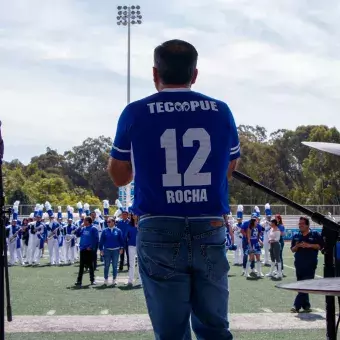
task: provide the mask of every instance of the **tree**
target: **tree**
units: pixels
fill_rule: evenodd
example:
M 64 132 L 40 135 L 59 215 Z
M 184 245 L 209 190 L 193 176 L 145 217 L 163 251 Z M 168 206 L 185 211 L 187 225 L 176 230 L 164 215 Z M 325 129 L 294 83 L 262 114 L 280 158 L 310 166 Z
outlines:
M 72 181 L 78 185 L 86 186 L 93 191 L 95 195 L 102 199 L 108 199 L 113 202 L 117 197 L 117 192 L 118 190 L 112 183 L 107 172 L 107 165 L 112 144 L 111 138 L 101 136 L 95 139 L 87 138 L 82 145 L 72 148 L 72 150 L 65 153 L 65 157 L 67 162 L 67 167 L 65 173 Z

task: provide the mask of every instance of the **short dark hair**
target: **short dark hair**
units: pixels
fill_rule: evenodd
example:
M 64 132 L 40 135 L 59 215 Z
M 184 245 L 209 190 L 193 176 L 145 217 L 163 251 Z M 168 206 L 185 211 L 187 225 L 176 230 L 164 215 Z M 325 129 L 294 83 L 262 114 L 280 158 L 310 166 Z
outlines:
M 184 85 L 189 84 L 194 74 L 197 65 L 198 53 L 194 46 L 187 42 L 175 39 L 167 41 L 157 47 L 154 51 L 154 64 L 158 71 L 160 79 L 164 85 Z
M 89 216 L 85 217 L 84 221 L 85 220 L 90 224 L 92 224 L 93 221 L 91 217 Z
M 278 226 L 278 222 L 277 219 L 274 218 L 273 220 L 272 218 L 270 222 L 276 224 L 274 225 Z
M 301 220 L 305 221 L 305 223 L 308 227 L 310 225 L 310 221 L 308 217 L 304 216 L 301 216 L 300 219 Z

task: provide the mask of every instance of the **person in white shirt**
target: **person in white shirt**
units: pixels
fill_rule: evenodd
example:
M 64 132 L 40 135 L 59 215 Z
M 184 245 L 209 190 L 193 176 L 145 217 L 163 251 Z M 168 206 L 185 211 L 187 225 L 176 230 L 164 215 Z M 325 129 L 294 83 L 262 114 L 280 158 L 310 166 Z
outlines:
M 270 245 L 270 246 L 271 268 L 269 273 L 265 276 L 275 279 L 280 280 L 282 279 L 282 265 L 280 257 L 280 253 L 281 247 L 279 242 L 280 240 L 281 233 L 279 229 L 278 228 L 278 222 L 276 219 L 272 219 L 271 222 L 271 228 L 268 235 L 268 241 Z M 278 268 L 278 269 L 276 274 L 274 276 L 274 271 L 276 264 Z

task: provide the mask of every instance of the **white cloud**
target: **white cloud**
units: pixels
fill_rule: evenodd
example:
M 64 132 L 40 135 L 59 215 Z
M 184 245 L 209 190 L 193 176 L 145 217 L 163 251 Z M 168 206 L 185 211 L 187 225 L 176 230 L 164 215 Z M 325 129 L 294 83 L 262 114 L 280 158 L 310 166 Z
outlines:
M 155 2 L 141 0 L 144 24 L 132 29 L 132 99 L 136 99 L 154 92 L 151 73 L 153 48 L 163 40 L 175 38 L 187 39 L 196 46 L 199 52 L 199 64 L 200 78 L 194 89 L 225 100 L 229 103 L 239 124 L 258 124 L 264 126 L 270 131 L 280 128 L 293 128 L 302 124 L 317 124 L 340 125 L 339 111 L 340 103 L 340 44 L 338 39 L 340 32 L 340 6 L 337 0 L 320 1 L 270 0 L 249 1 L 241 0 L 213 0 L 209 3 L 198 0 Z M 33 156 L 43 151 L 46 146 L 56 148 L 61 152 L 78 144 L 88 136 L 95 137 L 101 134 L 114 136 L 117 119 L 126 102 L 126 62 L 127 28 L 116 26 L 116 3 L 108 0 L 95 1 L 61 0 L 11 0 L 1 6 L 5 9 L 0 12 L 0 109 L 6 146 L 5 159 L 18 158 L 26 162 Z

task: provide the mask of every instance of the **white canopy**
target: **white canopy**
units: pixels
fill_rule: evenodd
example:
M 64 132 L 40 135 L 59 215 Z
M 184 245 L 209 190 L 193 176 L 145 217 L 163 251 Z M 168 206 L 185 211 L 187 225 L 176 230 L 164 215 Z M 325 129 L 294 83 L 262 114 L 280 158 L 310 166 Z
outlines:
M 302 142 L 302 144 L 303 144 L 310 147 L 323 151 L 340 156 L 340 144 L 335 143 L 317 142 Z

